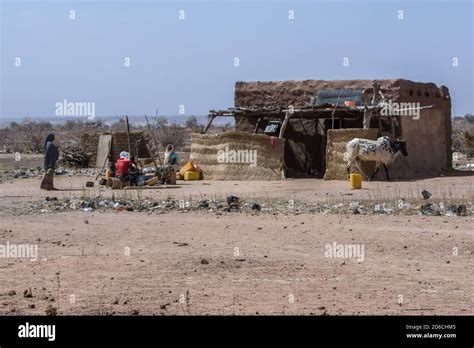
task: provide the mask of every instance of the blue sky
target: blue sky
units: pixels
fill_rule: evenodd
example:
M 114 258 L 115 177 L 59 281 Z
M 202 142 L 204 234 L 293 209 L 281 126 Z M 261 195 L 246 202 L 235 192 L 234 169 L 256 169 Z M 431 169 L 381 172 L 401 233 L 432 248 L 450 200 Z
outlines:
M 396 1 L 310 1 L 306 0 L 268 1 L 143 1 L 23 1 L 1 0 L 1 100 L 0 117 L 53 116 L 56 103 L 66 100 L 76 102 L 95 102 L 97 116 L 154 114 L 159 106 L 160 114 L 177 115 L 180 104 L 185 106 L 185 116 L 206 114 L 209 109 L 233 106 L 234 81 L 245 80 L 404 78 L 449 86 L 453 102 L 453 116 L 474 113 L 473 68 L 473 0 L 426 1 L 422 0 Z M 124 57 L 130 57 L 130 67 L 124 67 Z M 343 57 L 349 58 L 349 67 L 343 67 Z M 452 57 L 458 57 L 458 67 L 452 66 Z M 69 18 L 69 10 L 75 10 L 75 20 Z M 239 57 L 240 66 L 234 67 L 234 57 Z M 185 10 L 185 20 L 179 18 L 180 10 Z M 21 66 L 15 67 L 16 57 L 21 58 Z M 294 19 L 288 19 L 290 9 L 294 11 Z M 403 19 L 399 19 L 399 9 L 403 11 Z

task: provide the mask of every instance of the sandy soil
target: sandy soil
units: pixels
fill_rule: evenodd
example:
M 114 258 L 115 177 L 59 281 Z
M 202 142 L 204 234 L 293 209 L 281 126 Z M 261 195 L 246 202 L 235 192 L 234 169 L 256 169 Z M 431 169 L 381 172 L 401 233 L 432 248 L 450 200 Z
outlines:
M 420 314 L 473 314 L 473 242 L 472 219 L 460 218 L 455 219 L 416 217 L 411 218 L 372 216 L 343 217 L 335 215 L 261 216 L 255 217 L 232 214 L 219 216 L 199 213 L 173 213 L 157 216 L 123 212 L 116 214 L 63 213 L 50 216 L 30 216 L 22 218 L 21 223 L 16 219 L 2 219 L 2 237 L 18 243 L 39 243 L 39 261 L 3 259 L 0 264 L 0 311 L 4 314 L 44 314 L 49 303 L 59 309 L 59 314 L 140 314 Z M 351 244 L 357 243 L 365 246 L 364 261 L 325 257 L 325 245 L 333 242 Z M 33 298 L 23 298 L 23 291 L 32 288 Z M 453 256 L 453 247 L 458 247 L 459 255 Z M 398 305 L 399 295 L 403 295 L 403 305 Z M 180 295 L 184 302 L 189 301 L 189 305 L 179 303 Z M 17 293 L 12 296 L 6 294 L 13 290 Z M 294 303 L 289 302 L 293 294 Z
M 351 190 L 347 181 L 327 181 L 316 179 L 290 179 L 283 181 L 210 181 L 206 180 L 193 182 L 178 181 L 178 185 L 152 188 L 141 190 L 140 195 L 144 198 L 165 199 L 169 197 L 179 199 L 224 197 L 229 194 L 234 194 L 248 199 L 259 198 L 280 198 L 297 200 L 305 202 L 373 200 L 378 199 L 421 199 L 421 191 L 425 189 L 433 194 L 432 199 L 461 200 L 472 200 L 474 196 L 474 174 L 452 177 L 443 177 L 414 181 L 392 182 L 364 182 L 362 190 Z M 85 182 L 95 179 L 91 177 L 79 177 L 57 176 L 55 180 L 55 186 L 61 190 L 56 192 L 44 191 L 39 190 L 40 179 L 35 178 L 7 180 L 0 184 L 0 197 L 3 204 L 25 202 L 50 196 L 61 197 L 87 196 L 92 197 L 99 194 L 99 187 L 96 181 L 94 189 L 85 188 Z M 136 190 L 102 190 L 101 194 L 105 197 L 119 196 L 136 197 Z
M 403 314 L 474 314 L 473 299 L 474 233 L 472 217 L 291 214 L 264 214 L 189 212 L 172 211 L 165 214 L 151 215 L 135 212 L 70 212 L 51 214 L 25 214 L 14 216 L 6 211 L 22 203 L 43 199 L 47 196 L 67 197 L 83 195 L 82 185 L 91 178 L 57 177 L 56 186 L 68 190 L 51 193 L 39 191 L 39 179 L 17 179 L 0 184 L 0 243 L 38 244 L 39 262 L 14 258 L 0 258 L 0 314 L 44 314 L 49 305 L 57 308 L 59 314 L 226 314 Z M 433 192 L 433 196 L 472 199 L 474 190 L 473 176 L 394 183 L 378 182 L 364 183 L 364 190 L 350 191 L 346 182 L 314 180 L 289 180 L 282 182 L 206 182 L 180 183 L 178 187 L 147 190 L 142 194 L 154 198 L 208 196 L 232 193 L 244 197 L 276 197 L 308 201 L 339 199 L 351 200 L 390 196 L 419 195 L 420 190 L 425 188 Z M 364 245 L 364 260 L 360 263 L 354 258 L 333 258 L 325 256 L 326 244 L 339 243 Z M 30 288 L 34 297 L 24 297 L 23 292 Z M 95 188 L 85 194 L 93 195 Z

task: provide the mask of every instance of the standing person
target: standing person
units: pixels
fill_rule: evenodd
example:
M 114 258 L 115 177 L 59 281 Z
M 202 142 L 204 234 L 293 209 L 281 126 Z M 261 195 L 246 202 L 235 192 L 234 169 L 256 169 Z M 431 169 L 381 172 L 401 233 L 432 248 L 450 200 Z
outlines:
M 58 146 L 53 143 L 55 136 L 51 133 L 46 138 L 44 147 L 45 149 L 44 164 L 45 174 L 41 183 L 40 189 L 51 190 L 56 190 L 53 184 L 53 180 L 56 163 L 59 157 L 59 153 Z

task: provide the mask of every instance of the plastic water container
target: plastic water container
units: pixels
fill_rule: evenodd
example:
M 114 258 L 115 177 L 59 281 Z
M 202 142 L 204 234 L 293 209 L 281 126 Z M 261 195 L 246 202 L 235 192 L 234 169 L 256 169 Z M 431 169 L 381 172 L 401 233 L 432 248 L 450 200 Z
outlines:
M 192 161 L 190 161 L 183 166 L 182 166 L 180 170 L 180 174 L 184 177 L 185 173 L 188 171 L 195 171 L 195 169 L 194 165 Z
M 361 189 L 362 187 L 362 176 L 359 174 L 350 174 L 350 188 L 353 189 Z
M 199 172 L 193 171 L 186 171 L 184 175 L 184 179 L 185 181 L 194 180 L 199 180 L 200 174 Z

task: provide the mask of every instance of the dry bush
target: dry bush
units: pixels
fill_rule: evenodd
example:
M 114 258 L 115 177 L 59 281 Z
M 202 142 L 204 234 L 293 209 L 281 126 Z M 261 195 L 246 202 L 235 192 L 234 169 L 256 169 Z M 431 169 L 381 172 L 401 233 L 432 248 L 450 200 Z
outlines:
M 454 117 L 452 124 L 452 150 L 455 152 L 459 152 L 466 155 L 471 156 L 473 155 L 474 147 L 474 115 L 469 115 L 469 114 L 462 117 Z
M 48 133 L 53 132 L 53 126 L 51 123 L 42 121 L 38 122 L 25 119 L 21 123 L 15 122 L 11 122 L 7 128 L 2 129 L 2 135 L 0 145 L 1 148 L 8 152 L 18 151 L 23 153 L 28 152 L 39 153 L 44 150 L 44 141 Z
M 94 133 L 106 131 L 110 128 L 99 121 L 68 120 L 61 124 L 52 124 L 48 122 L 25 119 L 20 122 L 11 122 L 9 126 L 4 128 L 0 129 L 0 150 L 10 153 L 12 152 L 31 153 L 40 153 L 44 151 L 44 142 L 47 134 L 51 133 L 55 134 L 57 143 L 61 146 L 78 146 L 80 143 L 80 136 L 84 133 Z
M 189 143 L 190 139 L 190 132 L 187 132 L 185 128 L 176 123 L 171 123 L 164 117 L 157 117 L 152 118 L 152 121 L 150 125 L 151 131 L 148 128 L 147 130 L 152 139 L 156 139 L 160 145 L 164 148 L 169 144 L 173 144 L 177 148 L 182 148 Z

